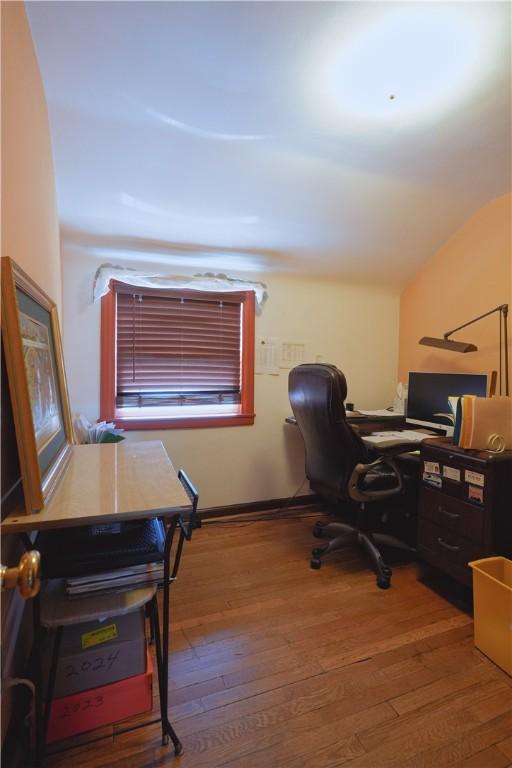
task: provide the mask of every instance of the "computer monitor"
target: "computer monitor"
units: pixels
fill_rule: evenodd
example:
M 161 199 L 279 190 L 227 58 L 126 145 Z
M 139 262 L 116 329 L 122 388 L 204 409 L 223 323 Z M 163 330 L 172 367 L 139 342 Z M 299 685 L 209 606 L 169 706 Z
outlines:
M 487 378 L 486 374 L 448 373 L 434 373 L 412 372 L 409 375 L 407 407 L 406 418 L 407 423 L 444 430 L 447 434 L 451 434 L 453 426 L 449 419 L 436 414 L 450 412 L 448 401 L 448 396 L 459 396 L 469 394 L 485 397 L 487 392 Z

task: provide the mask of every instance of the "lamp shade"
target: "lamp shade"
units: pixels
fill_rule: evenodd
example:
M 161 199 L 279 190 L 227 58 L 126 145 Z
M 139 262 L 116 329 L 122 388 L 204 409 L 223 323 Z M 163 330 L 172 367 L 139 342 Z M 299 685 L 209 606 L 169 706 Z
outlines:
M 456 332 L 483 319 L 494 313 L 500 313 L 500 317 L 499 338 L 500 342 L 499 353 L 499 371 L 500 395 L 502 392 L 502 357 L 504 360 L 504 372 L 505 394 L 509 396 L 509 376 L 508 353 L 508 327 L 507 323 L 509 304 L 502 304 L 479 316 L 445 333 L 443 338 L 427 337 L 423 337 L 419 340 L 419 344 L 430 346 L 451 351 L 464 353 L 477 351 L 477 347 L 474 344 L 457 341 L 452 341 L 449 337 Z
M 428 337 L 422 337 L 419 342 L 420 344 L 434 347 L 456 352 L 466 353 L 469 352 L 477 351 L 477 348 L 474 344 L 442 338 Z

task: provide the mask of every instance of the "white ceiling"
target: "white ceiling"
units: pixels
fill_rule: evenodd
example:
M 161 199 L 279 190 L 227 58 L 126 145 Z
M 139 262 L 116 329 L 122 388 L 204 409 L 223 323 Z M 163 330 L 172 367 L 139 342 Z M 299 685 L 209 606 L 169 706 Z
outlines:
M 86 242 L 99 256 L 216 269 L 280 271 L 343 275 L 402 284 L 479 206 L 511 189 L 510 6 L 508 2 L 401 3 L 381 2 L 33 2 L 26 4 L 47 96 L 55 160 L 59 212 L 65 236 Z

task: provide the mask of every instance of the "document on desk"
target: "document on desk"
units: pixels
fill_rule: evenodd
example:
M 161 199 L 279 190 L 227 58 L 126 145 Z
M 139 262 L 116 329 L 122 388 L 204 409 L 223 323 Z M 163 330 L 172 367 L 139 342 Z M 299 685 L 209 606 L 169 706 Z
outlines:
M 360 413 L 366 416 L 370 416 L 382 418 L 391 417 L 397 418 L 404 415 L 393 411 L 385 409 L 365 410 L 360 409 Z
M 398 431 L 391 431 L 375 432 L 370 435 L 364 436 L 363 441 L 376 445 L 391 445 L 403 442 L 419 443 L 432 436 L 422 432 L 411 430 L 400 430 Z

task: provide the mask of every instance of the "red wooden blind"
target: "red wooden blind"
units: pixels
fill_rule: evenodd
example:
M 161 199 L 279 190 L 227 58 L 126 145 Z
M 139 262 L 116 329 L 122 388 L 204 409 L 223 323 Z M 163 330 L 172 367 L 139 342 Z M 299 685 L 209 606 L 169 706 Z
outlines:
M 217 403 L 239 403 L 241 399 L 241 301 L 235 294 L 206 294 L 150 291 L 124 287 L 117 288 L 116 336 L 117 372 L 116 403 L 117 407 L 208 404 Z

